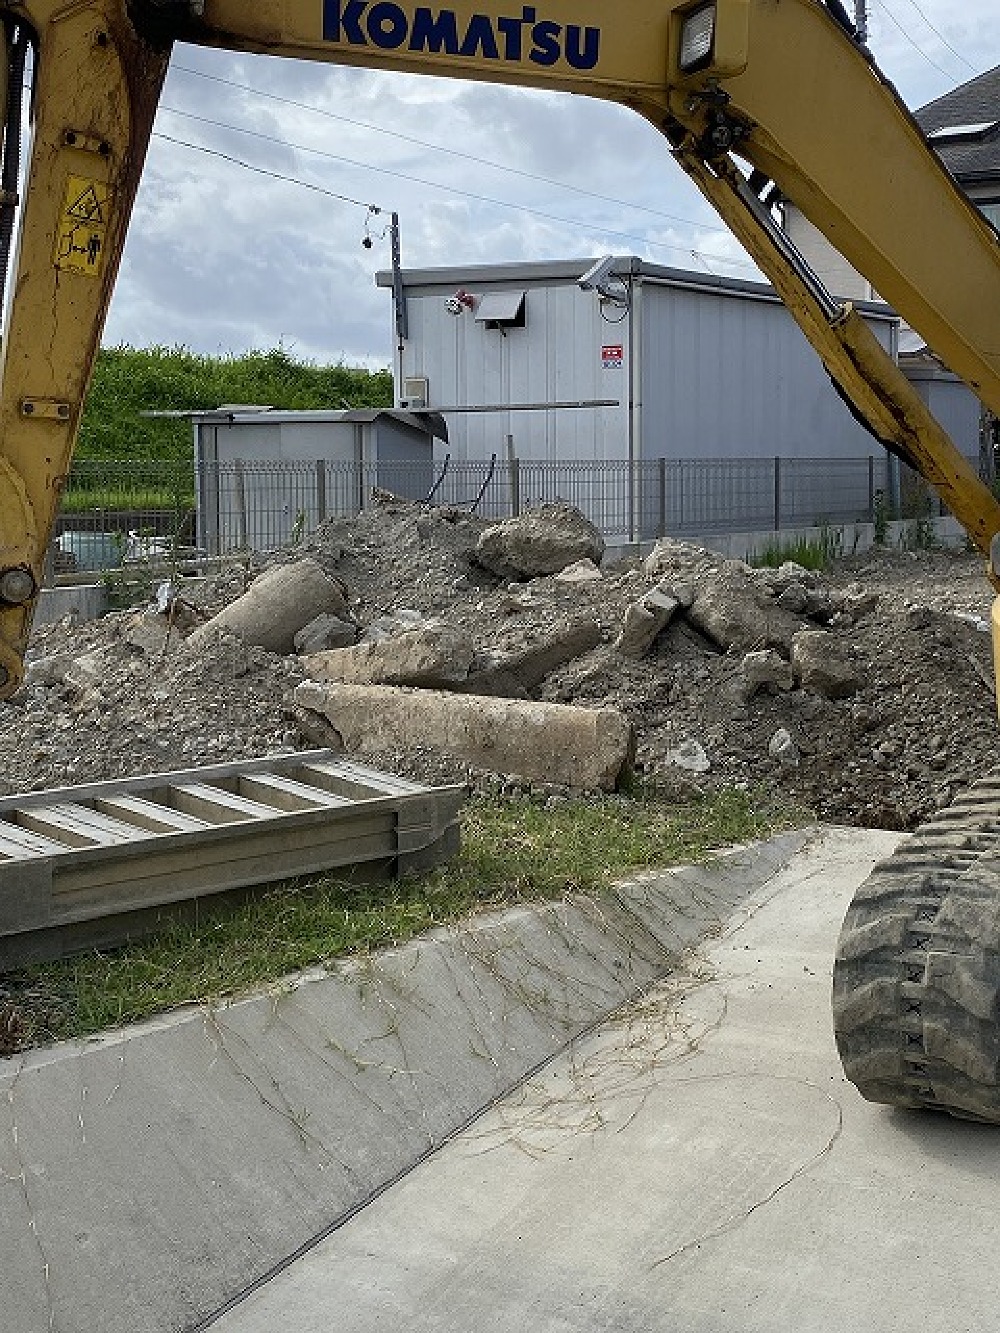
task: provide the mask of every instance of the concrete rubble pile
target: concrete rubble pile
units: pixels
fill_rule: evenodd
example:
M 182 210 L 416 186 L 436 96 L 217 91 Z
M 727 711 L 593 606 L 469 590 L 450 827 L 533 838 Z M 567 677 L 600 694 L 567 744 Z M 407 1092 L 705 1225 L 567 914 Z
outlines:
M 99 622 L 45 626 L 32 641 L 26 687 L 0 713 L 6 760 L 0 783 L 3 793 L 329 744 L 426 781 L 457 780 L 504 793 L 536 791 L 546 800 L 574 791 L 609 790 L 637 775 L 680 797 L 720 787 L 775 788 L 829 820 L 910 828 L 994 762 L 995 738 L 989 635 L 983 631 L 991 594 L 974 557 L 938 552 L 869 554 L 821 575 L 788 561 L 775 568 L 755 568 L 695 545 L 663 539 L 645 557 L 609 562 L 601 536 L 582 514 L 565 504 L 543 504 L 519 518 L 493 524 L 457 508 L 435 508 L 384 498 L 354 518 L 329 521 L 309 538 L 248 568 L 238 564 L 209 580 L 161 590 L 159 602 L 112 613 Z

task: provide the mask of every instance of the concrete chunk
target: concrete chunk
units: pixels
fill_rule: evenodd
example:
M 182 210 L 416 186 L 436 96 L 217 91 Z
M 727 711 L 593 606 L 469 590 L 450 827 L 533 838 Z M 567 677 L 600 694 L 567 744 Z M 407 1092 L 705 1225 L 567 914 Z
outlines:
M 151 609 L 135 616 L 127 627 L 125 638 L 130 645 L 139 649 L 148 656 L 164 656 L 178 647 L 191 632 L 203 622 L 203 618 L 187 603 L 178 597 L 172 597 L 162 609 Z
M 289 654 L 294 652 L 294 635 L 320 614 L 346 615 L 347 605 L 344 586 L 338 580 L 328 575 L 315 560 L 308 558 L 288 564 L 276 566 L 262 573 L 245 593 L 191 635 L 188 641 L 193 647 L 207 637 L 210 630 L 224 629 L 248 643 L 274 653 Z
M 768 649 L 747 653 L 741 662 L 735 687 L 736 693 L 746 702 L 758 693 L 774 695 L 792 690 L 795 684 L 795 674 L 790 663 L 773 650 Z
M 693 603 L 687 611 L 688 620 L 723 651 L 734 649 L 744 652 L 763 646 L 773 646 L 788 651 L 793 636 L 802 624 L 797 617 L 772 603 L 768 605 L 758 592 L 748 572 L 733 561 L 726 566 L 709 573 L 699 581 Z
M 681 603 L 666 585 L 659 584 L 627 608 L 622 631 L 615 643 L 615 648 L 625 656 L 637 659 L 644 657 L 650 650 L 655 640 L 681 607 Z
M 328 613 L 324 613 L 311 621 L 295 634 L 293 642 L 296 652 L 303 656 L 346 647 L 354 644 L 358 637 L 358 626 L 353 622 Z
M 523 650 L 470 677 L 464 687 L 466 692 L 495 696 L 522 697 L 528 691 L 537 687 L 552 671 L 596 647 L 601 641 L 601 627 L 596 621 L 589 619 L 563 622 L 551 635 Z
M 581 584 L 602 581 L 605 576 L 594 562 L 587 557 L 568 566 L 554 576 L 556 582 L 571 584 Z
M 356 645 L 313 654 L 303 659 L 307 673 L 316 679 L 356 684 L 414 685 L 428 687 L 452 685 L 466 680 L 475 649 L 468 635 L 445 626 L 427 626 L 381 641 L 362 642 Z
M 846 698 L 855 693 L 860 684 L 855 670 L 831 635 L 821 630 L 808 630 L 797 633 L 792 640 L 791 660 L 803 689 L 830 699 Z
M 564 503 L 543 504 L 520 516 L 508 519 L 483 531 L 477 544 L 473 559 L 477 564 L 502 578 L 524 579 L 555 574 L 584 559 L 598 565 L 604 554 L 604 540 L 597 528 L 577 509 Z
M 295 688 L 295 704 L 327 718 L 350 751 L 385 752 L 401 746 L 416 745 L 431 748 L 492 771 L 575 788 L 613 790 L 629 766 L 634 752 L 634 731 L 623 715 L 614 708 L 587 709 L 565 705 L 379 686 L 327 685 L 306 681 Z

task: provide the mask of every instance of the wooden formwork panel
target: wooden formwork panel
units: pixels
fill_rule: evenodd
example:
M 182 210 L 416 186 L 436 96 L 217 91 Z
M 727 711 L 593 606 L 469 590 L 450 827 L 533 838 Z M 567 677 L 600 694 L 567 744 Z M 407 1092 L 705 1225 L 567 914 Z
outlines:
M 393 873 L 430 866 L 457 850 L 460 787 L 431 788 L 344 760 L 331 751 L 309 751 L 283 756 L 0 798 L 0 971 L 94 945 L 112 946 L 149 931 L 164 916 L 188 904 L 288 878 L 325 872 Z

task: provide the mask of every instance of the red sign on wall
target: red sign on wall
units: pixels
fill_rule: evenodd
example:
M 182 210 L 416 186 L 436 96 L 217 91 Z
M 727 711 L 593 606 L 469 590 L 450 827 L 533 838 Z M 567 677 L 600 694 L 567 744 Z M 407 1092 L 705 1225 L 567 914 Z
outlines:
M 602 364 L 604 369 L 620 369 L 623 364 L 623 345 L 606 345 L 602 346 Z

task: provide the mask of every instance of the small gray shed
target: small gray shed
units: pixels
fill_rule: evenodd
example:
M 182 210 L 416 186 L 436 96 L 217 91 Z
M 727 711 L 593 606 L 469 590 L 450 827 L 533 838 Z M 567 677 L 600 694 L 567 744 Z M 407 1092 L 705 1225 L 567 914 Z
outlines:
M 657 266 L 631 255 L 609 261 L 595 288 L 582 289 L 578 279 L 595 264 L 593 259 L 411 270 L 401 273 L 408 333 L 395 366 L 398 403 L 439 411 L 448 421 L 451 457 L 461 460 L 513 455 L 523 460 L 601 460 L 641 464 L 657 460 L 765 458 L 809 459 L 860 458 L 880 451 L 838 397 L 819 360 L 772 288 L 768 285 Z M 884 304 L 857 304 L 881 343 L 895 356 L 898 319 Z M 377 285 L 392 288 L 392 273 L 379 272 Z
M 298 532 L 307 532 L 327 518 L 358 513 L 371 489 L 377 487 L 411 499 L 424 499 L 434 484 L 434 441 L 447 442 L 448 430 L 440 414 L 389 409 L 329 411 L 289 411 L 235 406 L 191 415 L 194 433 L 198 545 L 212 555 L 239 547 L 264 551 L 283 544 Z

